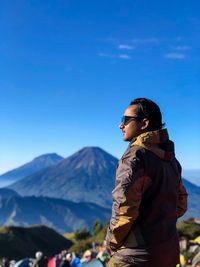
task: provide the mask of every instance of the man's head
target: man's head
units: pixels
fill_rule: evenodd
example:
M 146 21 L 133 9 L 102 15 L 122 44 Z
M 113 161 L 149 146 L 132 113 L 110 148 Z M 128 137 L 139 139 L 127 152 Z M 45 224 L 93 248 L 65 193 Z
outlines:
M 162 115 L 159 108 L 157 104 L 150 100 L 145 98 L 138 98 L 131 101 L 131 102 L 129 107 L 125 110 L 123 118 L 121 123 L 119 126 L 123 133 L 125 142 L 126 141 L 130 141 L 135 137 L 136 137 L 141 134 L 148 131 L 161 130 L 164 125 L 162 122 Z
M 67 253 L 66 258 L 66 260 L 70 262 L 71 261 L 73 257 L 72 253 Z
M 38 253 L 37 251 L 35 255 L 36 259 L 41 259 L 43 257 L 43 253 L 40 251 L 38 251 Z

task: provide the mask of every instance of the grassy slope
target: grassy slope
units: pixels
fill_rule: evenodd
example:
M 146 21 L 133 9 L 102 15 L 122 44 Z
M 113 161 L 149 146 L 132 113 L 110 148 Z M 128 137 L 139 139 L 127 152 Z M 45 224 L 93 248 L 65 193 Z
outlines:
M 36 251 L 42 251 L 46 256 L 51 257 L 57 253 L 64 249 L 68 249 L 72 245 L 71 241 L 65 238 L 52 229 L 45 226 L 39 226 L 28 227 L 30 228 L 16 227 L 4 227 L 0 228 L 0 258 L 4 256 L 9 259 L 13 259 L 18 260 L 27 257 L 34 257 Z

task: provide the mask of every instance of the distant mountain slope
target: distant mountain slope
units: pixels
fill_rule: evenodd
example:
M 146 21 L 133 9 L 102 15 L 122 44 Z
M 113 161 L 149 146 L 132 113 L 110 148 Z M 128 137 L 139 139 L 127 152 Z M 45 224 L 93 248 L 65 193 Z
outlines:
M 14 182 L 15 182 L 23 178 L 39 171 L 46 168 L 54 165 L 63 160 L 63 157 L 60 156 L 55 153 L 51 153 L 53 154 L 45 154 L 38 157 L 37 157 L 30 162 L 23 165 L 19 167 L 0 176 L 0 187 L 7 186 Z
M 53 228 L 60 232 L 69 232 L 85 227 L 91 229 L 94 222 L 98 219 L 103 223 L 107 222 L 110 216 L 110 210 L 101 207 L 91 203 L 76 203 L 69 201 L 61 199 L 57 199 L 44 197 L 11 197 L 13 198 L 0 199 L 0 226 L 11 225 L 27 226 L 37 224 L 43 224 Z
M 10 260 L 19 260 L 28 257 L 35 258 L 35 252 L 42 251 L 46 256 L 51 257 L 60 252 L 64 249 L 68 249 L 73 243 L 69 240 L 68 240 L 53 230 L 45 226 L 35 226 L 27 228 L 17 227 L 6 227 L 0 228 L 0 258 L 6 257 Z
M 200 169 L 183 169 L 183 177 L 187 177 L 187 181 L 188 180 L 192 183 L 196 185 L 200 186 Z
M 187 180 L 185 179 L 183 179 L 183 182 L 187 190 L 188 196 L 188 210 L 184 216 L 183 218 L 187 218 L 192 217 L 200 219 L 200 211 L 199 207 L 200 199 L 200 187 L 195 185 Z
M 114 157 L 98 147 L 85 147 L 71 156 L 63 160 L 55 166 L 46 169 L 29 176 L 10 186 L 9 188 L 13 189 L 23 196 L 32 195 L 40 196 L 40 195 L 71 200 L 78 202 L 91 202 L 106 207 L 111 207 L 111 192 L 114 185 L 114 180 L 116 168 L 118 160 Z
M 114 182 L 117 164 L 118 160 L 114 157 L 98 147 L 86 147 L 69 157 L 65 159 L 56 165 L 36 173 L 23 179 L 9 187 L 17 192 L 21 195 L 26 196 L 28 195 L 45 196 L 70 200 L 77 202 L 91 202 L 109 208 L 111 207 L 111 193 L 114 186 Z M 185 217 L 195 217 L 200 218 L 200 211 L 198 205 L 200 202 L 200 187 L 196 186 L 185 179 L 184 182 L 189 194 L 189 209 L 185 216 Z
M 5 198 L 10 198 L 14 196 L 19 196 L 19 194 L 13 190 L 5 188 L 0 188 L 0 199 Z

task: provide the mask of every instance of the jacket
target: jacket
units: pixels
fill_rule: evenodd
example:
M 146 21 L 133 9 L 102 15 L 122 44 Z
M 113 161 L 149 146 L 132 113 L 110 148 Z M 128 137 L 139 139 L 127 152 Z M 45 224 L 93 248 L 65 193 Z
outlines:
M 70 263 L 70 266 L 73 267 L 82 267 L 82 264 L 79 258 L 77 257 L 76 257 L 72 259 Z
M 145 248 L 152 256 L 155 250 L 161 249 L 160 253 L 173 252 L 170 256 L 175 263 L 179 261 L 179 249 L 176 225 L 177 218 L 181 217 L 187 211 L 187 193 L 182 183 L 181 172 L 181 167 L 174 154 L 174 146 L 173 142 L 169 140 L 167 129 L 162 130 L 147 132 L 140 135 L 131 142 L 118 164 L 115 187 L 112 193 L 113 203 L 112 210 L 112 214 L 106 237 L 106 241 L 113 251 L 119 251 L 123 249 L 123 253 L 130 254 L 130 249 Z

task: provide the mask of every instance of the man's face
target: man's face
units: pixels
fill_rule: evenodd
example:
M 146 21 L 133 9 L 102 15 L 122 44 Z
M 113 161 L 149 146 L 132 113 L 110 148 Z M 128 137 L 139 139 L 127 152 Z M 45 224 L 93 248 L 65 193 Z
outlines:
M 66 260 L 70 262 L 72 260 L 72 256 L 68 253 L 66 256 Z
M 130 141 L 135 137 L 136 137 L 142 133 L 143 132 L 142 128 L 143 122 L 134 118 L 127 118 L 130 117 L 138 117 L 137 112 L 137 104 L 134 105 L 132 105 L 127 108 L 124 113 L 124 116 L 128 116 L 126 117 L 127 121 L 124 123 L 120 123 L 119 128 L 122 130 L 123 136 L 124 141 Z

